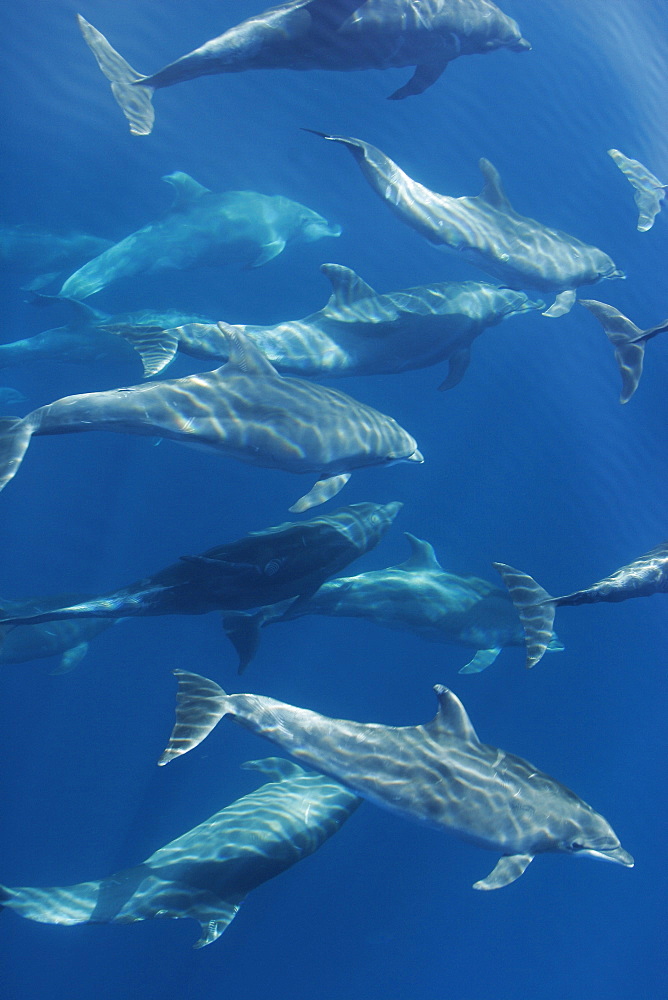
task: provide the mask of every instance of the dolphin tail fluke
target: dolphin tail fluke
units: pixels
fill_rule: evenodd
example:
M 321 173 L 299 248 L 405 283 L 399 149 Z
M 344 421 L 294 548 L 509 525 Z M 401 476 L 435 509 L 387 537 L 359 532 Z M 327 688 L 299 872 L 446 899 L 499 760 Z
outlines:
M 130 132 L 135 135 L 147 135 L 152 131 L 154 120 L 154 111 L 152 103 L 152 97 L 155 87 L 141 83 L 147 78 L 134 70 L 113 48 L 104 36 L 80 15 L 77 15 L 79 26 L 85 40 L 92 52 L 102 72 L 110 82 L 112 93 L 128 121 L 130 126 Z
M 556 608 L 555 599 L 528 575 L 503 563 L 493 563 L 494 567 L 501 575 L 507 587 L 524 629 L 527 654 L 526 667 L 530 668 L 540 661 L 553 639 L 553 625 Z
M 144 370 L 144 377 L 148 378 L 159 373 L 171 363 L 177 353 L 179 342 L 179 328 L 165 329 L 159 326 L 122 324 L 103 324 L 99 327 L 102 331 L 121 337 L 137 352 L 141 359 Z
M 174 673 L 178 681 L 176 720 L 169 742 L 158 762 L 159 767 L 165 765 L 174 758 L 187 752 L 203 741 L 227 712 L 227 695 L 215 682 L 200 675 L 175 669 Z
M 11 417 L 0 418 L 0 491 L 14 477 L 22 461 L 28 446 L 34 429 L 30 421 L 26 418 L 22 419 Z
M 615 349 L 615 356 L 622 378 L 622 391 L 620 397 L 620 403 L 627 403 L 633 395 L 639 383 L 642 374 L 646 341 L 642 334 L 651 331 L 643 331 L 614 307 L 596 300 L 580 300 L 582 305 L 586 307 L 601 324 L 606 335 Z

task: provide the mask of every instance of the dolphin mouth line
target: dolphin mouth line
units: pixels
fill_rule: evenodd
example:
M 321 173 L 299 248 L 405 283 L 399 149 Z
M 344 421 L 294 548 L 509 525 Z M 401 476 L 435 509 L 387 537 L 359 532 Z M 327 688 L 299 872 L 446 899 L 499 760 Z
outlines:
M 581 855 L 585 855 L 620 864 L 629 868 L 633 868 L 635 863 L 633 857 L 625 850 L 620 846 L 609 851 L 593 849 L 583 849 L 577 853 Z

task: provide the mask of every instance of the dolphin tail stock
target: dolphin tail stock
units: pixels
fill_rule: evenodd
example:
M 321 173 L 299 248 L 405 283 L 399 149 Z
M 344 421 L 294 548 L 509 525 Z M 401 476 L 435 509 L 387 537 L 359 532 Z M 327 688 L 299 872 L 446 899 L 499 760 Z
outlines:
M 606 335 L 615 349 L 615 356 L 622 378 L 621 404 L 628 402 L 636 390 L 642 375 L 646 340 L 661 328 L 654 328 L 650 331 L 643 331 L 614 307 L 596 300 L 580 300 L 580 304 L 586 307 L 601 324 Z M 664 323 L 664 328 L 668 325 Z
M 201 743 L 228 711 L 228 697 L 225 691 L 213 681 L 200 675 L 180 670 L 174 670 L 178 683 L 176 715 L 176 721 L 167 746 L 158 761 L 159 767 L 169 763 L 173 758 L 186 753 Z
M 22 461 L 29 444 L 34 428 L 30 420 L 26 418 L 2 417 L 0 421 L 0 491 L 14 477 Z
M 152 98 L 155 88 L 141 82 L 147 78 L 133 69 L 113 48 L 104 36 L 78 13 L 77 18 L 83 38 L 91 50 L 103 74 L 110 82 L 113 96 L 129 122 L 130 132 L 134 135 L 146 135 L 151 133 L 154 122 L 154 113 Z
M 492 565 L 502 576 L 524 629 L 527 654 L 526 667 L 530 668 L 540 661 L 545 652 L 549 648 L 553 638 L 553 625 L 556 608 L 556 600 L 530 576 L 506 564 L 496 562 Z

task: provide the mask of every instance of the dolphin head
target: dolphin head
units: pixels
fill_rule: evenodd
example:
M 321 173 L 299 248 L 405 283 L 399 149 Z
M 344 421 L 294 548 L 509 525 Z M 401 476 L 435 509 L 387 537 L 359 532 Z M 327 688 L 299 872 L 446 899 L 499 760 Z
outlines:
M 486 19 L 484 28 L 479 28 L 487 37 L 481 40 L 480 49 L 484 51 L 491 51 L 501 48 L 506 48 L 512 51 L 519 52 L 531 50 L 532 46 L 523 36 L 517 22 L 497 9 L 497 16 Z
M 558 845 L 557 850 L 577 856 L 588 856 L 611 861 L 630 867 L 634 867 L 634 861 L 631 855 L 621 847 L 620 841 L 606 819 L 580 800 L 578 808 L 570 812 L 564 839 Z
M 314 211 L 305 210 L 299 229 L 299 236 L 306 242 L 312 242 L 320 239 L 324 237 L 337 237 L 341 235 L 342 229 L 340 225 L 327 223 L 327 220 Z
M 343 510 L 351 516 L 350 526 L 346 530 L 356 545 L 363 551 L 367 551 L 376 545 L 388 530 L 399 512 L 403 508 L 403 503 L 396 501 L 385 504 L 379 504 L 372 502 L 364 502 L 355 504 Z

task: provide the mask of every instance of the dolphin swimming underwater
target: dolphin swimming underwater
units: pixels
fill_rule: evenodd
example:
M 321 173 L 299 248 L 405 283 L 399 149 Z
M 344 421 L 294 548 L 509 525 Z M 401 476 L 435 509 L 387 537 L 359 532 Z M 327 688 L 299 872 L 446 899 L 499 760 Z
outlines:
M 526 667 L 530 668 L 540 661 L 550 640 L 557 606 L 571 606 L 604 602 L 619 602 L 633 598 L 668 592 L 668 542 L 663 542 L 631 563 L 620 568 L 610 575 L 584 589 L 559 597 L 553 597 L 530 576 L 506 564 L 500 563 L 493 564 L 501 575 L 509 591 L 525 630 L 527 654 Z
M 11 408 L 19 405 L 27 399 L 20 391 L 10 387 L 0 387 L 0 412 L 4 411 L 9 408 L 11 413 Z
M 104 430 L 164 438 L 218 452 L 255 465 L 299 473 L 316 472 L 323 477 L 289 509 L 299 513 L 338 494 L 354 469 L 403 461 L 423 462 L 415 440 L 392 419 L 340 392 L 299 379 L 282 377 L 242 332 L 229 330 L 229 361 L 217 371 L 119 389 L 69 396 L 35 410 L 22 419 L 0 418 L 0 490 L 15 476 L 32 436 Z
M 519 52 L 531 49 L 515 21 L 503 13 L 491 0 L 431 0 L 417 4 L 411 0 L 290 0 L 247 19 L 150 76 L 139 74 L 114 50 L 102 34 L 78 14 L 79 27 L 100 68 L 110 82 L 113 95 L 128 120 L 132 135 L 150 134 L 154 121 L 152 98 L 155 90 L 205 75 L 242 72 L 250 69 L 332 70 L 341 71 L 416 66 L 413 77 L 390 96 L 395 100 L 422 93 L 438 79 L 450 62 L 462 55 L 480 54 L 503 48 Z
M 624 274 L 603 251 L 561 231 L 549 228 L 533 219 L 519 215 L 512 207 L 504 191 L 498 172 L 488 160 L 480 159 L 479 164 L 485 183 L 480 195 L 473 197 L 451 197 L 433 192 L 408 176 L 380 150 L 363 140 L 304 129 L 323 138 L 344 145 L 354 157 L 372 188 L 398 217 L 436 247 L 454 249 L 466 260 L 490 274 L 510 288 L 532 288 L 544 293 L 557 292 L 555 303 L 542 315 L 559 316 L 569 311 L 575 301 L 577 287 L 606 279 L 623 278 Z
M 442 684 L 433 687 L 440 705 L 436 717 L 425 725 L 398 727 L 337 720 L 266 697 L 249 694 L 228 695 L 214 682 L 191 672 L 175 671 L 178 679 L 176 722 L 168 745 L 159 761 L 161 765 L 197 746 L 224 716 L 277 744 L 301 762 L 336 779 L 358 795 L 407 818 L 459 835 L 464 839 L 502 855 L 491 874 L 473 886 L 478 889 L 497 889 L 519 878 L 536 854 L 553 852 L 600 857 L 631 867 L 634 861 L 624 849 L 607 821 L 574 793 L 521 758 L 480 742 L 460 700 Z
M 231 191 L 215 194 L 183 172 L 177 172 L 162 178 L 174 188 L 174 202 L 162 218 L 146 226 L 113 245 L 69 276 L 58 293 L 63 298 L 85 299 L 120 279 L 143 273 L 156 273 L 166 269 L 237 263 L 250 267 L 258 267 L 279 255 L 289 244 L 313 242 L 326 236 L 339 236 L 342 228 L 330 224 L 316 212 L 283 196 L 270 196 L 251 191 Z
M 51 673 L 58 674 L 70 672 L 79 664 L 88 651 L 90 641 L 117 622 L 117 618 L 90 618 L 79 621 L 64 619 L 51 622 L 47 625 L 33 624 L 17 627 L 0 626 L 0 665 L 15 664 L 53 656 L 60 656 L 60 663 Z M 87 599 L 80 594 L 47 598 L 40 597 L 19 601 L 10 601 L 0 598 L 0 616 L 20 618 L 49 611 L 73 600 L 82 601 Z
M 32 921 L 68 925 L 83 923 L 128 923 L 157 918 L 193 918 L 201 924 L 201 935 L 194 947 L 199 949 L 215 941 L 232 921 L 249 892 L 311 854 L 336 833 L 360 804 L 361 799 L 333 780 L 280 758 L 268 758 L 241 765 L 268 777 L 267 783 L 236 801 L 160 849 L 142 863 L 102 879 L 63 887 L 45 888 L 0 886 L 0 907 L 5 907 Z
M 639 211 L 637 227 L 638 231 L 645 232 L 652 228 L 656 216 L 661 209 L 661 204 L 666 197 L 668 185 L 663 184 L 639 161 L 627 157 L 618 150 L 613 148 L 607 151 L 615 163 L 634 188 L 634 199 Z
M 34 276 L 26 287 L 32 289 L 42 288 L 62 275 L 70 272 L 73 267 L 79 267 L 113 245 L 112 240 L 84 233 L 74 232 L 67 234 L 59 234 L 19 225 L 0 228 L 0 269 L 26 272 Z
M 601 324 L 606 335 L 615 349 L 615 356 L 622 378 L 621 404 L 628 402 L 637 389 L 643 371 L 645 344 L 660 333 L 668 331 L 668 318 L 652 328 L 642 330 L 615 308 L 605 303 L 595 300 L 580 300 L 580 304 L 587 308 Z

